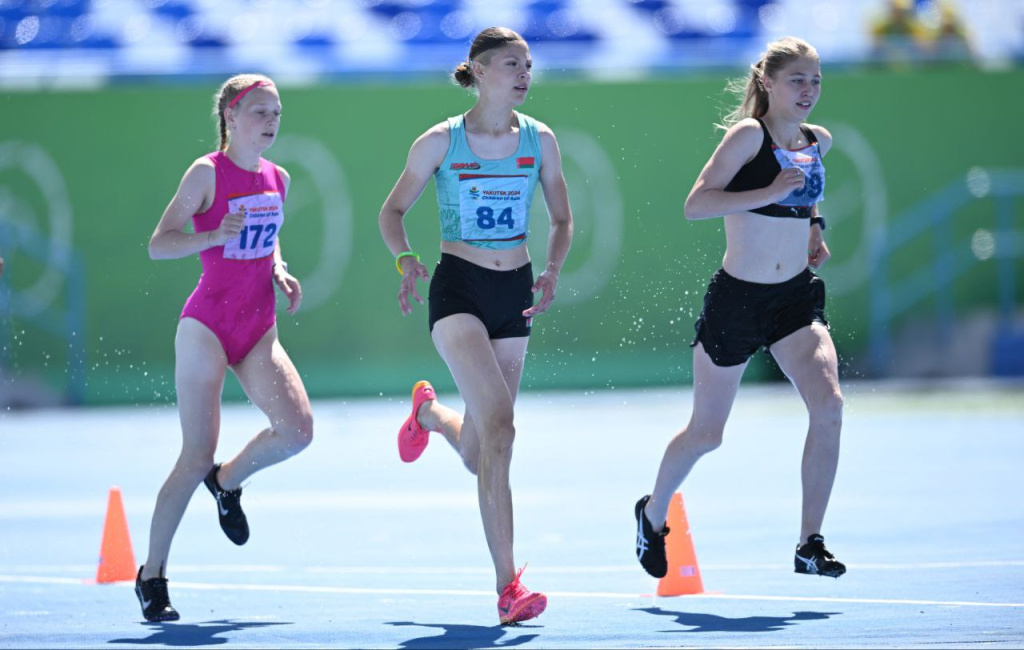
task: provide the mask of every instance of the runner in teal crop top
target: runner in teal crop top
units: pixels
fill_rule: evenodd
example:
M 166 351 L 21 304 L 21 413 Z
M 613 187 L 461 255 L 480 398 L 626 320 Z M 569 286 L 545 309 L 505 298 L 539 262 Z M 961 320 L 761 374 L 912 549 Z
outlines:
M 477 157 L 468 146 L 464 124 L 465 116 L 461 115 L 447 119 L 450 138 L 449 150 L 434 175 L 436 185 L 441 227 L 441 236 L 443 241 L 462 241 L 473 246 L 490 249 L 508 249 L 522 244 L 528 238 L 530 207 L 541 165 L 541 148 L 536 120 L 516 111 L 519 125 L 519 146 L 513 155 L 502 159 L 490 160 Z
M 546 609 L 547 596 L 524 587 L 513 550 L 514 529 L 510 469 L 514 438 L 530 433 L 513 425 L 517 398 L 534 318 L 548 310 L 556 296 L 560 272 L 572 242 L 573 220 L 555 132 L 546 125 L 516 111 L 530 92 L 533 62 L 528 44 L 519 34 L 503 26 L 482 30 L 473 40 L 467 59 L 454 68 L 453 80 L 478 94 L 475 104 L 465 114 L 437 123 L 416 139 L 409 152 L 405 168 L 380 211 L 378 226 L 401 276 L 397 300 L 403 316 L 412 314 L 415 302 L 423 303 L 416 284 L 429 279 L 427 322 L 431 340 L 450 371 L 465 406 L 465 415 L 446 405 L 426 380 L 413 385 L 411 411 L 398 431 L 398 456 L 405 462 L 417 461 L 436 432 L 442 435 L 471 473 L 477 475 L 480 516 L 494 568 L 499 623 L 508 624 L 534 619 Z M 433 176 L 435 180 L 441 227 L 440 258 L 432 274 L 411 245 L 404 221 Z M 530 203 L 539 181 L 549 218 L 546 257 L 535 273 L 528 246 Z

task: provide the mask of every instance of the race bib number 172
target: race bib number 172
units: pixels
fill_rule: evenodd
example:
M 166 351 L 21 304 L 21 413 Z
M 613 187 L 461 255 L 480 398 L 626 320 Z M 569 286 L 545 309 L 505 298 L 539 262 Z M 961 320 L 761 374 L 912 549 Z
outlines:
M 256 194 L 231 198 L 228 202 L 229 212 L 234 213 L 241 212 L 245 214 L 244 225 L 238 237 L 227 242 L 224 247 L 224 258 L 240 260 L 258 259 L 271 255 L 274 250 L 277 235 L 283 223 L 283 205 L 280 194 L 275 192 Z

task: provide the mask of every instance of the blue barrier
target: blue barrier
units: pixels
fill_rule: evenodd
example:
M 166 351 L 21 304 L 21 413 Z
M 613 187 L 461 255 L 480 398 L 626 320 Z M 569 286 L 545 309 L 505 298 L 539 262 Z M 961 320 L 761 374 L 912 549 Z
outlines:
M 61 255 L 53 255 L 54 242 L 22 229 L 14 228 L 0 221 L 0 248 L 4 253 L 8 265 L 0 281 L 0 368 L 10 368 L 14 337 L 12 319 L 16 318 L 62 339 L 67 346 L 66 378 L 64 385 L 64 400 L 71 404 L 84 404 L 86 381 L 85 320 L 86 295 L 83 263 L 80 254 L 72 249 L 61 251 Z M 16 291 L 11 289 L 8 278 L 18 270 L 10 267 L 10 261 L 15 259 L 19 254 L 57 269 L 65 283 L 65 303 L 63 307 L 51 306 L 39 314 L 21 308 Z
M 983 170 L 984 190 L 969 187 L 969 179 L 957 180 L 920 202 L 892 220 L 887 228 L 876 234 L 870 252 L 869 341 L 870 370 L 876 377 L 890 374 L 891 344 L 891 324 L 894 318 L 927 298 L 935 296 L 935 323 L 941 345 L 950 343 L 955 320 L 955 308 L 950 287 L 955 280 L 980 261 L 969 246 L 958 245 L 953 239 L 953 226 L 958 211 L 977 200 L 994 199 L 996 227 L 993 256 L 997 258 L 997 287 L 1000 324 L 993 349 L 996 374 L 1024 374 L 1024 360 L 1013 362 L 1018 354 L 1024 355 L 1024 351 L 1013 352 L 1014 346 L 1024 346 L 1024 335 L 1011 336 L 1016 292 L 1015 258 L 1024 256 L 1023 248 L 1015 244 L 1017 237 L 1014 225 L 1014 199 L 1024 195 L 1024 170 Z M 922 266 L 903 278 L 891 278 L 890 261 L 901 248 L 924 234 L 933 235 L 933 255 L 930 266 Z

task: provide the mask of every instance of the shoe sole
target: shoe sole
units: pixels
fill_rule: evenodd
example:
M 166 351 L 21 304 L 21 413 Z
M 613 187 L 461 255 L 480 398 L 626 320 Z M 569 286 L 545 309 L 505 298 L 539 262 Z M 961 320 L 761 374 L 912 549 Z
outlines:
M 499 616 L 501 625 L 510 625 L 535 618 L 541 614 L 546 610 L 547 602 L 547 597 L 542 594 L 534 594 L 506 616 Z
M 804 570 L 796 569 L 795 573 L 803 575 L 816 575 L 824 577 L 838 578 L 845 574 L 846 570 L 844 567 L 840 569 L 836 569 L 824 571 L 809 572 Z
M 399 455 L 402 461 L 408 463 L 414 462 L 421 456 L 429 441 L 429 431 L 424 432 L 422 445 L 414 446 L 403 444 L 403 439 L 415 428 L 422 429 L 416 420 L 416 416 L 419 408 L 428 398 L 422 398 L 417 401 L 417 393 L 421 388 L 428 387 L 433 394 L 433 387 L 426 380 L 421 380 L 414 385 L 412 391 L 412 412 L 403 424 L 399 432 Z M 436 401 L 436 392 L 433 397 L 428 399 Z

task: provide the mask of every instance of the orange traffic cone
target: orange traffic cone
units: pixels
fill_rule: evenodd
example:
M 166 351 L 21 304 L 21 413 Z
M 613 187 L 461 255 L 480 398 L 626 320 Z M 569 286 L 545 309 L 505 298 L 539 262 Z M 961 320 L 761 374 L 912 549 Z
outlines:
M 671 499 L 666 524 L 671 529 L 666 538 L 668 571 L 667 575 L 658 581 L 657 596 L 674 596 L 703 593 L 703 587 L 697 560 L 681 494 L 676 492 Z
M 120 488 L 112 487 L 109 493 L 107 512 L 104 527 L 96 583 L 110 583 L 119 581 L 134 580 L 136 576 L 136 568 Z

